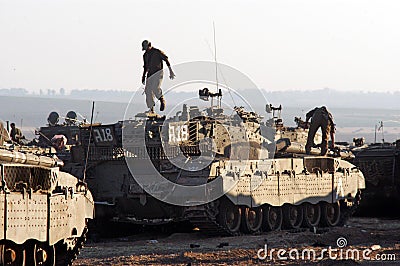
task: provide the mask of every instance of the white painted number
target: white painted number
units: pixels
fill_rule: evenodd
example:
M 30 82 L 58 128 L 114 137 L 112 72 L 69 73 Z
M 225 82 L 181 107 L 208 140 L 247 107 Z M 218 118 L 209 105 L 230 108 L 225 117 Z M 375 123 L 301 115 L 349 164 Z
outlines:
M 100 129 L 94 129 L 94 137 L 96 142 L 112 142 L 113 140 L 113 136 L 110 128 L 104 128 Z
M 169 125 L 169 141 L 170 143 L 174 143 L 188 140 L 188 126 L 186 125 Z

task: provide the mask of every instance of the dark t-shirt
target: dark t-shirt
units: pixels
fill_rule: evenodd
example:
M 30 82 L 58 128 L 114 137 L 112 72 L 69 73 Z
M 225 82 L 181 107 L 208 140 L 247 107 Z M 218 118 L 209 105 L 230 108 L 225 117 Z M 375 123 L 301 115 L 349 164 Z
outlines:
M 169 64 L 168 58 L 165 54 L 165 53 L 156 48 L 153 48 L 148 51 L 145 52 L 143 56 L 144 64 L 144 69 L 147 70 L 147 77 L 149 77 L 158 71 L 163 69 L 163 61 L 162 63 L 163 59 L 169 67 Z
M 306 119 L 307 121 L 315 116 L 321 116 L 326 120 L 328 120 L 331 127 L 330 131 L 333 133 L 335 132 L 335 125 L 334 123 L 332 114 L 325 108 L 321 107 L 320 108 L 316 107 L 316 108 L 310 111 L 306 114 Z

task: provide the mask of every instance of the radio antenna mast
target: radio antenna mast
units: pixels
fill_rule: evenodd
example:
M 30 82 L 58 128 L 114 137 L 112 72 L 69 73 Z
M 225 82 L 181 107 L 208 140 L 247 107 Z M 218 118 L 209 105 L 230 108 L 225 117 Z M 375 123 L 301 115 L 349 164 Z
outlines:
M 216 38 L 216 30 L 215 23 L 213 20 L 213 28 L 214 46 L 214 55 L 215 67 L 216 83 L 217 93 L 219 93 L 219 89 L 218 72 L 217 51 Z M 227 83 L 224 76 L 222 72 L 220 74 L 224 80 L 226 87 L 227 85 L 228 92 L 235 106 L 236 106 L 236 104 L 231 92 L 231 90 L 227 84 Z M 220 95 L 218 105 L 219 103 L 219 108 L 221 108 L 221 104 L 222 98 Z M 212 54 L 212 50 L 208 42 L 207 43 Z
M 213 28 L 214 46 L 214 53 L 215 69 L 216 81 L 216 85 L 217 93 L 219 93 L 219 88 L 218 75 L 218 71 L 217 54 L 216 36 L 215 23 L 213 20 Z M 218 108 L 221 108 L 221 104 L 222 98 L 220 95 L 217 100 L 218 106 Z
M 95 105 L 95 104 L 94 100 L 92 104 L 91 117 L 89 131 L 89 133 L 88 146 L 86 151 L 85 162 L 83 176 L 83 182 L 85 182 L 86 177 L 86 173 L 88 161 L 89 154 L 91 141 L 93 126 L 93 120 Z
M 213 20 L 213 29 L 214 45 L 214 54 L 215 68 L 216 80 L 217 92 L 218 90 L 218 71 L 217 54 L 216 37 L 215 23 Z

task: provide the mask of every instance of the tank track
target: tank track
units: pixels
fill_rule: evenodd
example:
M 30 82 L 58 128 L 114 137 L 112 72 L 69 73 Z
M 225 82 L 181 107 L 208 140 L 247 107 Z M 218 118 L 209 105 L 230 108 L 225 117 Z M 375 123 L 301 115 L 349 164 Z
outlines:
M 351 206 L 342 206 L 341 209 L 341 214 L 342 212 L 341 218 L 339 224 L 339 226 L 344 226 L 348 219 L 354 214 L 356 210 L 359 206 L 361 201 L 361 190 L 359 190 L 356 196 L 353 201 Z
M 207 204 L 195 206 L 186 207 L 185 213 L 185 217 L 196 227 L 203 231 L 210 236 L 233 236 L 241 234 L 243 232 L 239 232 L 233 233 L 228 230 L 219 223 L 218 218 L 220 201 L 217 200 Z M 354 213 L 358 207 L 360 203 L 361 199 L 361 191 L 359 191 L 356 196 L 352 202 L 351 206 L 347 206 L 347 204 L 343 201 L 341 201 L 341 217 L 339 222 L 337 226 L 344 226 L 347 221 Z
M 230 236 L 234 235 L 229 231 L 219 224 L 217 219 L 219 202 L 218 200 L 207 204 L 196 206 L 191 206 L 186 208 L 184 216 L 196 227 L 203 231 L 208 235 L 213 236 Z
M 83 231 L 81 236 L 77 238 L 76 239 L 76 243 L 73 249 L 68 251 L 62 250 L 61 252 L 57 252 L 56 255 L 56 261 L 55 265 L 58 266 L 69 266 L 73 264 L 73 261 L 77 259 L 77 257 L 80 253 L 80 251 L 83 247 L 86 240 L 87 235 L 88 231 L 87 226 L 86 226 Z

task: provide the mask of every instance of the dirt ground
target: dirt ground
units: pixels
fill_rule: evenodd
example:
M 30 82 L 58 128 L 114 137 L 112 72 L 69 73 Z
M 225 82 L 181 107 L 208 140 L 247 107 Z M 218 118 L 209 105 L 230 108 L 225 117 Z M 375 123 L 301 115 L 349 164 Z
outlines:
M 205 237 L 199 230 L 189 233 L 155 234 L 150 232 L 138 234 L 130 237 L 109 239 L 94 243 L 87 243 L 74 265 L 310 265 L 356 265 L 360 264 L 371 265 L 400 265 L 400 220 L 369 218 L 351 218 L 345 227 L 333 228 L 326 230 L 313 230 L 281 231 L 264 233 L 257 235 L 245 235 L 233 237 Z M 268 250 L 265 256 L 265 246 Z

